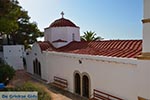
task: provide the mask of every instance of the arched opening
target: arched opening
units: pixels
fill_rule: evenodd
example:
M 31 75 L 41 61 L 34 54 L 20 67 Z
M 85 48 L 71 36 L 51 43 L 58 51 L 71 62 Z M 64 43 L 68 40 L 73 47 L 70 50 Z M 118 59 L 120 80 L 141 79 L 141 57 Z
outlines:
M 77 72 L 75 75 L 75 93 L 79 94 L 80 96 L 81 94 L 81 89 L 80 80 L 80 76 Z
M 38 75 L 39 75 L 38 64 L 38 60 L 36 58 L 35 63 L 35 74 Z
M 41 65 L 39 61 L 38 63 L 38 67 L 39 71 L 38 69 L 39 73 L 38 75 L 41 76 Z
M 35 75 L 41 76 L 41 64 L 40 63 L 36 58 L 33 62 L 33 71 Z
M 23 56 L 23 65 L 25 70 L 27 70 L 26 60 Z
M 89 98 L 89 79 L 85 74 L 82 78 L 82 96 Z
M 34 60 L 33 63 L 33 72 L 35 75 L 36 70 L 35 72 L 35 65 L 36 67 L 35 62 Z

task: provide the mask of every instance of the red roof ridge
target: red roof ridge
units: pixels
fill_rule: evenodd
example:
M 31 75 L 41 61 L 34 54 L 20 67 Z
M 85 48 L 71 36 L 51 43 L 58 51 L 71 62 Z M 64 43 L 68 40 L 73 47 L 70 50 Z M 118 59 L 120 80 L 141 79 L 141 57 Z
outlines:
M 61 19 L 58 19 L 51 23 L 49 27 L 67 27 L 67 26 L 71 27 L 75 27 L 80 28 L 73 23 L 73 22 L 68 19 L 63 18 L 59 18 Z M 46 28 L 45 27 L 45 29 L 46 29 Z
M 52 49 L 56 48 L 48 41 L 38 41 L 37 43 L 39 44 L 41 51 L 44 51 L 50 48 Z
M 65 40 L 59 39 L 51 42 L 54 42 L 52 43 L 61 42 L 68 42 Z

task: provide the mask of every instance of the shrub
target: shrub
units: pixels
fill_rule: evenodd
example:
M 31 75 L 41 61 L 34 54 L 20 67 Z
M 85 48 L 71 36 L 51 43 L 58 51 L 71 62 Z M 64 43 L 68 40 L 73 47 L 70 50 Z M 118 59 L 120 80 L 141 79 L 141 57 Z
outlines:
M 23 86 L 15 88 L 14 90 L 17 91 L 37 91 L 38 93 L 38 100 L 51 100 L 51 98 L 49 94 L 45 91 L 44 87 L 43 87 L 36 83 L 32 82 L 26 82 Z
M 34 91 L 38 92 L 38 100 L 51 100 L 51 98 L 47 91 L 44 89 L 44 87 L 36 83 L 32 82 L 27 82 L 22 85 L 23 86 L 12 88 L 6 88 L 1 91 L 30 91 L 28 92 Z
M 10 66 L 6 64 L 2 63 L 0 65 L 0 83 L 5 83 L 5 85 L 7 85 L 8 81 L 12 79 L 15 74 L 15 70 Z

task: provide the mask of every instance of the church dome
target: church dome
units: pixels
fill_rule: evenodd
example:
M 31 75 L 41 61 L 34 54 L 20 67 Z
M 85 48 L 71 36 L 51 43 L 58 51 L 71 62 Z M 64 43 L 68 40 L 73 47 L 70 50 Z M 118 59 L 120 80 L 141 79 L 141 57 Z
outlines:
M 73 27 L 77 27 L 74 23 L 69 20 L 64 18 L 60 18 L 60 19 L 54 21 L 50 26 L 51 27 L 67 27 L 65 26 Z

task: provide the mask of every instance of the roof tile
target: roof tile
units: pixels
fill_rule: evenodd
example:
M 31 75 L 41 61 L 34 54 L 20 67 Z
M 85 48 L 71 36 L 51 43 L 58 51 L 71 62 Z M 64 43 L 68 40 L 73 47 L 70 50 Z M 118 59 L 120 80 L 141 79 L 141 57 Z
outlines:
M 72 42 L 65 46 L 58 48 L 54 48 L 51 44 L 46 42 L 46 45 L 44 41 L 43 44 L 39 44 L 42 46 L 40 46 L 42 50 L 46 50 L 60 52 L 70 53 L 81 54 L 95 55 L 106 56 L 117 57 L 130 58 L 134 58 L 141 54 L 142 50 L 142 40 L 107 40 L 103 41 L 98 41 L 84 42 L 86 41 L 76 42 L 77 41 Z

